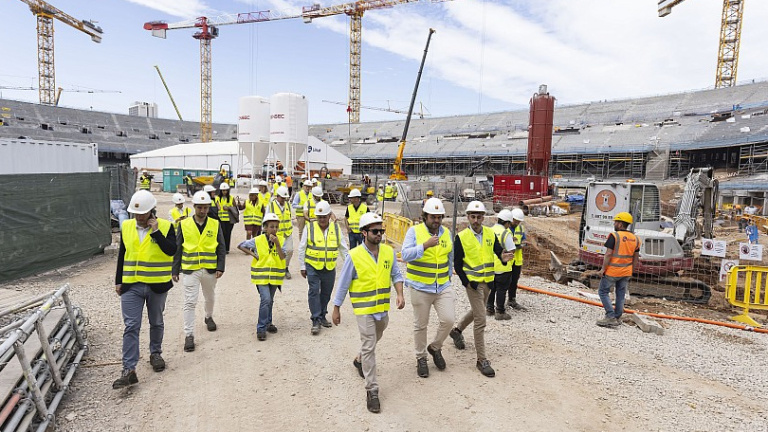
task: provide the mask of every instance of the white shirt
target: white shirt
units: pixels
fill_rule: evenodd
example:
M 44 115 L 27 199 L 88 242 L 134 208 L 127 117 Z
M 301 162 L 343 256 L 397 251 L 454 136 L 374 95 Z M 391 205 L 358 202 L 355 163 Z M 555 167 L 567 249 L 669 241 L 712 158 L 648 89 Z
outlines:
M 304 228 L 301 238 L 299 248 L 299 254 L 300 270 L 305 271 L 306 269 L 306 264 L 305 259 L 309 226 L 309 222 Z M 342 231 L 341 233 L 338 223 L 336 227 L 339 235 L 339 257 L 344 261 L 348 259 L 348 252 L 347 237 Z M 324 237 L 327 243 L 327 238 L 329 230 L 327 227 L 323 232 Z

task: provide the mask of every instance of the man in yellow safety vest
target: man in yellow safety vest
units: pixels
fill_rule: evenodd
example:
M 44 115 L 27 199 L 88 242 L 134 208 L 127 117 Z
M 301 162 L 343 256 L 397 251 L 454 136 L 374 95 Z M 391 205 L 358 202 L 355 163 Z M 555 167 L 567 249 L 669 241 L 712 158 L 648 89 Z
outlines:
M 524 210 L 515 207 L 512 211 L 512 222 L 509 229 L 513 232 L 513 237 L 515 248 L 514 257 L 512 261 L 512 277 L 508 292 L 507 306 L 513 310 L 524 311 L 527 309 L 518 303 L 516 297 L 519 280 L 523 264 L 523 252 L 528 248 L 527 237 L 523 223 L 525 216 Z
M 362 235 L 359 228 L 359 221 L 361 216 L 369 211 L 368 207 L 365 203 L 361 203 L 361 192 L 357 189 L 352 189 L 348 195 L 350 202 L 345 213 L 345 217 L 347 222 L 350 248 L 353 248 L 362 243 Z
M 280 222 L 277 234 L 286 252 L 286 268 L 285 279 L 291 279 L 292 277 L 288 268 L 293 254 L 293 239 L 292 235 L 293 231 L 291 207 L 288 202 L 289 195 L 287 187 L 282 186 L 277 189 L 277 191 L 267 208 L 267 212 L 276 214 L 280 218 Z
M 125 329 L 123 334 L 122 357 L 122 375 L 113 382 L 113 388 L 117 389 L 139 383 L 135 370 L 140 355 L 139 340 L 143 309 L 146 306 L 150 329 L 149 333 L 150 363 L 155 373 L 165 369 L 165 362 L 161 356 L 164 331 L 163 313 L 168 292 L 173 286 L 171 279 L 173 259 L 177 247 L 174 227 L 168 220 L 157 219 L 155 209 L 157 201 L 149 191 L 141 190 L 133 195 L 127 210 L 134 215 L 134 219 L 125 220 L 121 227 L 121 239 L 115 279 L 115 291 L 119 295 Z
M 253 257 L 250 268 L 251 282 L 257 287 L 260 297 L 260 302 L 257 329 L 257 340 L 264 341 L 267 337 L 267 333 L 277 333 L 278 328 L 272 323 L 274 299 L 277 290 L 281 289 L 286 269 L 284 249 L 277 234 L 280 221 L 279 217 L 273 213 L 266 213 L 263 220 L 264 233 L 238 244 L 237 248 Z
M 403 293 L 403 279 L 398 267 L 394 251 L 390 246 L 380 243 L 384 232 L 382 218 L 376 213 L 366 213 L 361 217 L 360 226 L 365 242 L 350 251 L 350 259 L 345 262 L 341 272 L 336 294 L 333 301 L 334 306 L 332 318 L 334 324 L 339 325 L 341 321 L 340 308 L 348 292 L 356 319 L 362 344 L 359 356 L 353 360 L 353 364 L 357 369 L 360 376 L 366 380 L 367 402 L 367 409 L 374 413 L 380 412 L 379 388 L 376 376 L 375 348 L 388 324 L 389 317 L 391 284 L 394 284 L 397 295 L 396 300 L 396 308 L 401 309 L 406 305 Z
M 505 298 L 513 279 L 514 263 L 514 258 L 503 265 L 498 257 L 494 257 L 494 279 L 489 285 L 490 291 L 486 307 L 488 316 L 495 316 L 495 320 L 508 320 L 512 318 L 506 311 Z M 502 209 L 497 216 L 497 224 L 492 228 L 500 244 L 505 251 L 516 251 L 514 239 L 514 235 L 511 229 L 514 219 L 512 211 L 508 209 Z
M 308 200 L 305 202 L 303 211 L 305 218 L 308 223 L 312 221 L 316 220 L 315 213 L 315 207 L 318 202 L 322 200 L 323 192 L 322 187 L 316 186 L 311 189 L 311 194 Z M 335 215 L 332 215 L 332 219 L 335 220 Z
M 614 218 L 614 231 L 609 236 L 604 245 L 606 250 L 602 267 L 600 271 L 601 280 L 598 291 L 605 313 L 604 318 L 597 320 L 597 325 L 604 327 L 617 327 L 621 325 L 620 319 L 622 315 L 628 283 L 639 257 L 639 243 L 636 236 L 627 229 L 633 222 L 633 216 L 626 212 L 619 212 Z M 615 285 L 615 309 L 612 305 L 610 297 L 610 291 Z
M 450 280 L 453 257 L 453 245 L 450 232 L 441 225 L 446 212 L 441 199 L 431 198 L 425 202 L 422 212 L 422 223 L 409 228 L 405 235 L 401 252 L 402 258 L 407 264 L 405 284 L 411 288 L 410 294 L 414 317 L 414 337 L 418 376 L 425 378 L 429 376 L 429 369 L 427 363 L 427 353 L 431 355 L 436 367 L 440 370 L 446 369 L 446 363 L 440 351 L 455 322 L 455 296 Z M 439 325 L 433 341 L 427 345 L 427 331 L 431 310 L 434 306 L 439 321 Z
M 249 190 L 248 198 L 243 205 L 243 220 L 246 233 L 246 240 L 248 240 L 259 235 L 260 235 L 264 210 L 264 206 L 259 197 L 259 189 L 255 187 Z
M 304 213 L 304 208 L 307 201 L 311 199 L 311 192 L 312 182 L 305 179 L 302 183 L 302 188 L 294 196 L 292 206 L 296 215 L 297 229 L 299 233 L 300 239 L 303 234 L 305 224 L 308 219 Z
M 215 300 L 215 289 L 217 281 L 224 273 L 226 254 L 224 236 L 219 221 L 207 216 L 212 203 L 209 195 L 203 191 L 198 191 L 193 197 L 193 203 L 195 212 L 192 218 L 185 219 L 180 225 L 180 230 L 177 236 L 177 247 L 173 265 L 173 282 L 179 282 L 179 274 L 183 273 L 184 298 L 183 311 L 183 324 L 185 336 L 184 351 L 191 352 L 195 350 L 194 330 L 195 326 L 195 311 L 201 286 L 205 300 L 205 323 L 208 331 L 215 331 L 217 326 L 212 317 Z
M 348 250 L 345 240 L 337 223 L 331 221 L 331 211 L 330 204 L 325 201 L 319 201 L 314 209 L 317 220 L 310 222 L 304 229 L 304 233 L 299 244 L 299 258 L 301 275 L 308 280 L 308 302 L 312 321 L 311 334 L 316 335 L 320 333 L 321 327 L 331 328 L 331 324 L 326 318 L 328 304 L 331 298 L 336 274 L 336 262 L 339 257 L 346 261 L 348 254 Z
M 483 225 L 484 217 L 486 213 L 485 206 L 479 201 L 472 201 L 467 205 L 466 214 L 470 225 L 458 234 L 454 240 L 454 269 L 465 288 L 471 309 L 464 317 L 459 320 L 457 325 L 450 333 L 457 349 L 465 349 L 465 344 L 462 331 L 472 323 L 477 356 L 476 368 L 484 375 L 488 377 L 495 377 L 495 372 L 486 356 L 484 334 L 486 323 L 486 305 L 490 291 L 489 284 L 494 280 L 494 254 L 504 265 L 513 258 L 513 252 L 505 252 L 492 229 Z

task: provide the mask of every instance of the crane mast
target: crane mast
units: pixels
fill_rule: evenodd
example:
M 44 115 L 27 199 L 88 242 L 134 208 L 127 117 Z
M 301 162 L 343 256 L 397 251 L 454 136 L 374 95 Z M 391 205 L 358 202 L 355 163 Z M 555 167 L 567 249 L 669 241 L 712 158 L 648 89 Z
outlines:
M 46 105 L 56 105 L 57 101 L 56 92 L 54 54 L 54 30 L 53 19 L 58 20 L 90 36 L 93 42 L 100 43 L 103 32 L 101 28 L 86 20 L 79 20 L 67 14 L 50 4 L 42 0 L 20 0 L 28 5 L 32 13 L 36 16 L 37 26 L 39 97 L 40 103 Z

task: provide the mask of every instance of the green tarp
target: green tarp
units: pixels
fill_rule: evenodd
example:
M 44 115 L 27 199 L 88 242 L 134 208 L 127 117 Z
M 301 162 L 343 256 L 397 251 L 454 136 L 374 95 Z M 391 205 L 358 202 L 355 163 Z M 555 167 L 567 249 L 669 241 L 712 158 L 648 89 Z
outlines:
M 55 174 L 0 175 L 0 283 L 78 262 L 103 251 L 111 242 L 110 215 L 110 173 L 68 173 Z

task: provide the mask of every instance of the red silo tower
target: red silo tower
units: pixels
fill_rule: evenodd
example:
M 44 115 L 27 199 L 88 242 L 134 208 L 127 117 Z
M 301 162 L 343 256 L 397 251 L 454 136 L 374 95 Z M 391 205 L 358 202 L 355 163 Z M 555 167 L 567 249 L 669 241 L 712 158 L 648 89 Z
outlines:
M 552 148 L 553 120 L 555 98 L 547 92 L 547 86 L 543 84 L 539 86 L 539 92 L 534 94 L 530 101 L 529 126 L 527 160 L 527 171 L 528 175 L 532 175 L 548 177 L 549 162 L 551 158 Z

